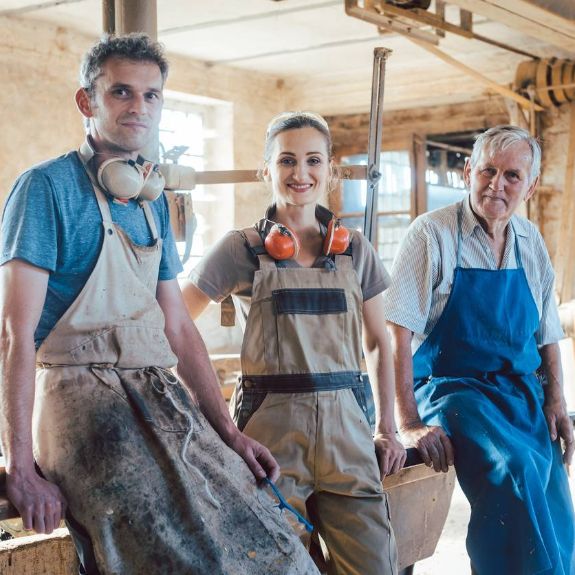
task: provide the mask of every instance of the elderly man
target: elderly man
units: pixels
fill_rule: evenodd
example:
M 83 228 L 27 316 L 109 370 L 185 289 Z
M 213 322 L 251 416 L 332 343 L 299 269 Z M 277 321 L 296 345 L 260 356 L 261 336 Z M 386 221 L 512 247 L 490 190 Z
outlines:
M 24 528 L 50 533 L 66 513 L 82 562 L 82 572 L 91 575 L 156 575 L 303 574 L 317 573 L 306 552 L 265 493 L 256 491 L 254 478 L 278 477 L 277 464 L 267 449 L 238 431 L 228 414 L 199 334 L 187 314 L 176 278 L 180 266 L 170 227 L 162 180 L 155 167 L 140 156 L 159 124 L 168 65 L 160 46 L 143 34 L 103 38 L 85 56 L 76 103 L 88 126 L 87 138 L 80 149 L 32 168 L 20 176 L 6 204 L 2 225 L 0 271 L 0 308 L 2 333 L 0 430 L 6 462 L 8 496 L 23 516 Z M 178 379 L 169 369 L 177 364 Z
M 472 509 L 466 544 L 474 573 L 481 575 L 574 575 L 574 513 L 563 463 L 570 463 L 573 453 L 573 430 L 564 401 L 558 340 L 562 337 L 553 292 L 554 275 L 541 235 L 529 221 L 514 214 L 517 207 L 532 196 L 537 185 L 541 154 L 538 143 L 524 130 L 511 126 L 498 126 L 478 136 L 463 173 L 470 193 L 463 201 L 416 218 L 410 228 L 394 263 L 391 286 L 384 294 L 387 320 L 392 332 L 400 429 L 406 444 L 416 447 L 427 464 L 445 472 L 452 463 Z M 562 458 L 560 440 L 565 447 Z

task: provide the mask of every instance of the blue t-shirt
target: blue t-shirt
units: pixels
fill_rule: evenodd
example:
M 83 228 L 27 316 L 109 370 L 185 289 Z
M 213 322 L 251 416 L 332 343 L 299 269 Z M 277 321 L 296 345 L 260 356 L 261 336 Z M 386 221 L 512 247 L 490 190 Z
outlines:
M 36 347 L 40 344 L 79 294 L 94 268 L 100 253 L 103 237 L 102 219 L 91 182 L 76 152 L 72 152 L 39 165 L 25 172 L 18 178 L 6 203 L 2 221 L 0 244 L 0 265 L 14 259 L 20 259 L 50 272 L 45 304 L 35 335 Z M 150 205 L 163 246 L 158 280 L 174 279 L 182 269 L 170 226 L 167 201 L 164 194 Z M 121 204 L 108 198 L 113 221 L 120 226 L 137 245 L 150 245 L 154 242 L 143 211 L 137 201 Z

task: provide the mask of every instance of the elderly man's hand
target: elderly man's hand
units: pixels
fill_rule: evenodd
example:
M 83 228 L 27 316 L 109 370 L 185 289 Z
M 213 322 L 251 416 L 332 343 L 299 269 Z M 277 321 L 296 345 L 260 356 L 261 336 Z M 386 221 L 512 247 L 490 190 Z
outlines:
M 573 425 L 567 411 L 566 403 L 562 395 L 559 397 L 554 397 L 549 394 L 546 398 L 543 408 L 552 442 L 558 438 L 562 439 L 564 448 L 563 461 L 568 465 L 571 463 L 575 449 L 574 434 Z
M 447 472 L 449 468 L 454 462 L 454 452 L 452 444 L 450 440 L 444 431 L 440 426 L 427 426 L 420 422 L 403 425 L 400 429 L 400 433 L 405 447 L 415 447 L 418 451 L 426 465 L 430 467 L 433 466 L 435 471 L 440 471 Z

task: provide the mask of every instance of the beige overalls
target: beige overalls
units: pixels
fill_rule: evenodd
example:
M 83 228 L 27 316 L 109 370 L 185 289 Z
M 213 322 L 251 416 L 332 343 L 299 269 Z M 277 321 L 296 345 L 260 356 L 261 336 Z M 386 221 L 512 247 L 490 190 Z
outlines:
M 386 496 L 383 491 L 370 426 L 367 420 L 364 387 L 361 374 L 361 313 L 363 302 L 361 287 L 350 255 L 337 255 L 334 260 L 325 257 L 325 267 L 284 267 L 265 253 L 259 233 L 254 228 L 244 230 L 248 247 L 259 259 L 259 269 L 255 272 L 250 310 L 247 319 L 241 354 L 242 374 L 232 405 L 234 418 L 241 430 L 268 446 L 280 464 L 282 474 L 278 484 L 289 502 L 314 523 L 326 545 L 330 556 L 330 574 L 372 575 L 397 573 L 396 545 L 390 523 Z M 266 225 L 262 219 L 260 230 Z
M 307 553 L 264 491 L 255 488 L 253 477 L 240 457 L 224 445 L 169 368 L 177 363 L 164 332 L 164 317 L 155 297 L 159 264 L 162 252 L 150 206 L 145 201 L 142 207 L 156 243 L 150 247 L 136 246 L 112 220 L 108 203 L 100 189 L 95 190 L 104 226 L 104 240 L 97 264 L 83 290 L 44 341 L 37 353 L 36 401 L 33 424 L 36 461 L 47 478 L 60 486 L 75 520 L 89 533 L 98 569 L 101 575 L 161 575 L 302 574 L 317 573 Z

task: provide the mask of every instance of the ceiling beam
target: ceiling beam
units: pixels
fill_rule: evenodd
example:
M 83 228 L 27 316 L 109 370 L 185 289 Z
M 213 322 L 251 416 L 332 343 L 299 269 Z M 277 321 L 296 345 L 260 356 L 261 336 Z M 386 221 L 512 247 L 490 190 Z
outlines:
M 13 16 L 35 11 L 56 7 L 60 5 L 82 2 L 87 0 L 52 0 L 48 1 L 32 3 L 17 8 L 0 10 L 0 16 Z
M 159 31 L 159 34 L 163 36 L 171 34 L 176 34 L 204 29 L 245 23 L 279 17 L 288 14 L 320 9 L 335 6 L 340 4 L 340 0 L 330 0 L 317 3 L 294 7 L 280 10 L 276 9 L 230 18 L 225 18 L 168 28 Z
M 563 17 L 538 6 L 528 0 L 449 0 L 449 3 L 509 26 L 509 27 L 522 33 L 544 41 L 552 45 L 574 53 L 575 55 L 575 21 Z

